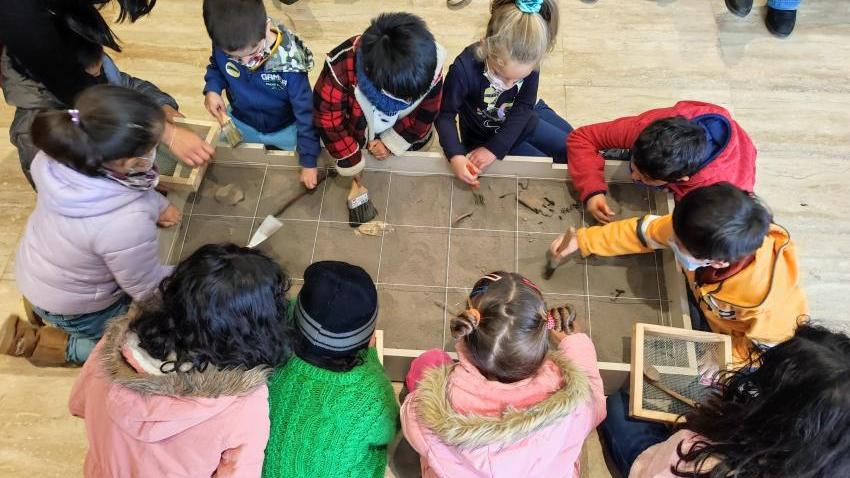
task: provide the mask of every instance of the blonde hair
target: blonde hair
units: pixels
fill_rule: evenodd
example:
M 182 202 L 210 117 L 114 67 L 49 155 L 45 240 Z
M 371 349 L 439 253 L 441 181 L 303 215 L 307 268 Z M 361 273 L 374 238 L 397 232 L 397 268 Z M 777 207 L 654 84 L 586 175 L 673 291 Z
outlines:
M 493 0 L 490 10 L 491 14 L 484 39 L 480 43 L 475 53 L 480 61 L 494 61 L 500 63 L 510 60 L 523 64 L 539 66 L 545 54 L 553 49 L 557 34 L 559 21 L 559 12 L 556 0 L 543 0 L 538 13 L 525 13 L 519 9 L 514 0 Z

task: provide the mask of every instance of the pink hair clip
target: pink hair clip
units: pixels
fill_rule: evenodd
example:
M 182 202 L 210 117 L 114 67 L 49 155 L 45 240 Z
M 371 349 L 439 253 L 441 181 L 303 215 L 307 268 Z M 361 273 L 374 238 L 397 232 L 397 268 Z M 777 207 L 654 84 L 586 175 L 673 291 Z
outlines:
M 69 115 L 73 124 L 79 126 L 80 120 L 79 114 L 79 110 L 77 109 L 68 109 L 67 112 Z

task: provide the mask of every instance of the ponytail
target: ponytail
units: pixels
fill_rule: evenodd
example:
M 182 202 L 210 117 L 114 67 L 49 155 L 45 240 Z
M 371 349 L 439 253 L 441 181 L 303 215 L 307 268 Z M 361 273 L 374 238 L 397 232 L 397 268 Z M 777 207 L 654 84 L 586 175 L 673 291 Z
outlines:
M 523 64 L 539 65 L 546 53 L 554 48 L 559 26 L 559 12 L 556 0 L 493 0 L 490 10 L 491 14 L 485 36 L 476 51 L 478 58 L 483 61 L 487 60 L 503 63 L 510 60 Z
M 123 87 L 108 85 L 98 85 L 85 90 L 76 101 L 76 109 L 43 111 L 38 113 L 31 127 L 33 143 L 53 159 L 76 171 L 91 176 L 98 176 L 104 164 L 115 160 L 144 155 L 156 145 L 163 131 L 165 116 L 161 108 L 149 98 L 138 92 Z

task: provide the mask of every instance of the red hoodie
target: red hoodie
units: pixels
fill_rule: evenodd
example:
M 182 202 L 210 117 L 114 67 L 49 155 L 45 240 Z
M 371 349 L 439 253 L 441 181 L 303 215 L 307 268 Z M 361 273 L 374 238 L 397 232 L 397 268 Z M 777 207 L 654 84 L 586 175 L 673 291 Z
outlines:
M 695 101 L 680 101 L 672 107 L 649 110 L 639 115 L 620 118 L 612 121 L 583 126 L 573 131 L 567 140 L 569 172 L 583 202 L 595 194 L 608 192 L 604 176 L 604 160 L 598 151 L 613 148 L 630 149 L 642 131 L 654 121 L 669 117 L 680 116 L 703 123 L 714 143 L 711 155 L 707 157 L 704 165 L 685 182 L 670 183 L 666 186 L 678 201 L 689 191 L 721 182 L 728 182 L 752 194 L 755 178 L 756 149 L 748 135 L 732 118 L 727 110 L 717 105 Z

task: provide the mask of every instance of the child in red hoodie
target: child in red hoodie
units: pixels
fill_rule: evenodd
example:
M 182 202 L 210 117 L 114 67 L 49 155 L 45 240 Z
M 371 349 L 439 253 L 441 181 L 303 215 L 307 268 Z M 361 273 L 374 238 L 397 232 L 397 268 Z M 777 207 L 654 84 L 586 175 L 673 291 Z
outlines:
M 669 189 L 678 202 L 688 191 L 722 182 L 728 182 L 749 193 L 753 192 L 757 151 L 751 140 L 726 109 L 713 104 L 694 101 L 681 101 L 671 107 L 650 110 L 639 115 L 620 118 L 613 121 L 584 126 L 575 130 L 567 139 L 567 152 L 569 172 L 576 188 L 589 213 L 601 223 L 608 223 L 614 219 L 614 213 L 607 204 L 603 157 L 599 151 L 614 149 L 628 149 L 632 179 L 637 183 L 652 187 Z

